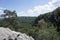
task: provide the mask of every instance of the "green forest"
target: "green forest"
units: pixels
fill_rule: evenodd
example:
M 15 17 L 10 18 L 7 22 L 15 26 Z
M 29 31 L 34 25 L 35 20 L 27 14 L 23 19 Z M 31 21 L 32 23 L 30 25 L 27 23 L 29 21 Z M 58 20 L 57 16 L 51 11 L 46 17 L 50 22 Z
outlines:
M 2 12 L 5 13 L 0 16 L 3 18 L 0 18 L 0 27 L 10 28 L 12 30 L 20 32 L 25 33 L 30 36 L 31 36 L 36 40 L 60 40 L 60 7 L 57 8 L 51 12 L 46 13 L 42 14 L 41 14 L 37 17 L 18 17 L 16 11 L 15 10 L 13 11 L 7 9 Z

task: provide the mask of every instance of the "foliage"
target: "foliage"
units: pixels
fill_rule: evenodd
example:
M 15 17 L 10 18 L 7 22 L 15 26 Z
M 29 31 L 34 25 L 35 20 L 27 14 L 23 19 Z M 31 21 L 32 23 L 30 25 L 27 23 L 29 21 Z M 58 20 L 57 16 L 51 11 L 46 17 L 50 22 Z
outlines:
M 20 23 L 19 23 L 17 15 L 15 11 L 5 10 L 4 9 L 4 14 L 0 15 L 5 19 L 1 20 L 2 21 L 0 26 L 5 27 L 9 27 L 10 29 L 18 31 L 18 30 L 20 27 Z
M 36 18 L 37 17 L 29 17 L 21 16 L 23 17 L 18 17 L 20 23 L 20 27 L 31 27 L 33 23 Z
M 47 13 L 40 15 L 36 18 L 37 17 L 17 17 L 17 15 L 15 11 L 11 11 L 7 10 L 7 12 L 5 12 L 6 10 L 4 12 L 5 14 L 1 16 L 5 18 L 2 20 L 0 20 L 0 27 L 7 27 L 13 30 L 18 31 L 24 33 L 25 33 L 30 36 L 31 36 L 36 40 L 60 40 L 60 31 L 59 33 L 60 29 L 59 26 L 60 28 L 60 7 L 58 8 L 52 12 Z M 11 14 L 10 15 L 10 13 L 11 13 Z M 13 15 L 14 15 L 14 16 L 13 17 Z M 7 18 L 7 16 L 8 16 L 8 17 Z M 33 27 L 33 25 L 34 25 L 34 26 Z
M 60 31 L 60 7 L 57 8 L 57 9 L 52 12 L 51 12 L 44 14 L 38 16 L 35 21 L 34 24 L 35 27 L 38 27 L 39 32 L 37 32 L 38 34 L 37 33 L 37 39 L 36 37 L 36 36 L 34 36 L 36 39 L 37 40 L 60 40 L 60 33 L 59 35 Z
M 38 16 L 38 19 L 37 17 L 34 24 L 37 25 L 38 24 L 38 20 L 39 21 L 42 19 L 44 19 L 44 21 L 53 23 L 57 28 L 57 31 L 60 31 L 60 27 L 59 29 L 60 23 L 60 7 L 57 8 L 57 9 L 52 12 L 51 12 Z

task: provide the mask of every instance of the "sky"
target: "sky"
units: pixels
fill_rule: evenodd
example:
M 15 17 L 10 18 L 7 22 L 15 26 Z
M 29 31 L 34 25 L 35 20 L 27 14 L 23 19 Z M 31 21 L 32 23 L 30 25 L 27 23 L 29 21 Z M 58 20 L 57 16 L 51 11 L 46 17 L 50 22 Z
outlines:
M 60 7 L 60 0 L 0 0 L 0 9 L 4 9 L 5 10 L 6 9 L 11 10 L 15 10 L 18 16 L 37 16 L 41 14 L 42 14 L 53 11 L 54 10 L 58 7 Z M 0 10 L 0 15 L 4 13 L 2 12 L 4 11 Z

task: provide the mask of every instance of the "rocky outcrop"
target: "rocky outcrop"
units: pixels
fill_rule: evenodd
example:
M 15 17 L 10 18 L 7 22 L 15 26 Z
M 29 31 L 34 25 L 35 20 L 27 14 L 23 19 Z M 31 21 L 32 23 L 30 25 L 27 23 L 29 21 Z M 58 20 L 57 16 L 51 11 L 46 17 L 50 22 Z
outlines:
M 8 28 L 0 27 L 0 40 L 35 40 L 30 36 L 28 36 L 24 33 L 17 32 L 13 31 Z

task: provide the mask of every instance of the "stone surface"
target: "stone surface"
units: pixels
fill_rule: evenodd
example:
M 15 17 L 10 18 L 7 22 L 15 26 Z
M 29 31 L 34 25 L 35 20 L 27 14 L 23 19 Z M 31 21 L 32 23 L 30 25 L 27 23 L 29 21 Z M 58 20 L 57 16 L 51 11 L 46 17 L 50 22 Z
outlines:
M 8 28 L 0 27 L 0 40 L 35 40 L 30 36 L 28 36 L 24 33 L 17 32 L 13 31 Z

